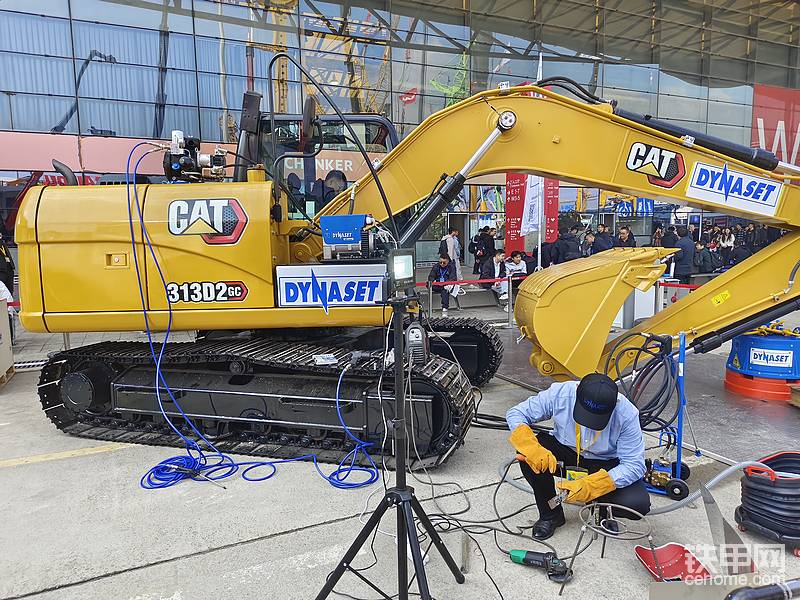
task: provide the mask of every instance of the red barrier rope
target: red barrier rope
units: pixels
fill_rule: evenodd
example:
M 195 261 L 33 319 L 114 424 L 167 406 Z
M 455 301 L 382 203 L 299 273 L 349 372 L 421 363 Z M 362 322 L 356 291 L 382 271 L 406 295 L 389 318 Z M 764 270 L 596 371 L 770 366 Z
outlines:
M 677 288 L 688 289 L 692 290 L 697 289 L 702 286 L 693 284 L 685 284 L 665 282 L 658 282 L 659 287 L 672 288 Z
M 418 287 L 427 287 L 428 283 L 434 286 L 458 285 L 465 284 L 488 283 L 507 281 L 508 277 L 503 277 L 503 278 L 468 280 L 447 281 L 443 282 L 437 281 L 433 281 L 419 282 L 415 284 Z M 522 276 L 511 276 L 513 281 L 526 279 L 527 275 Z

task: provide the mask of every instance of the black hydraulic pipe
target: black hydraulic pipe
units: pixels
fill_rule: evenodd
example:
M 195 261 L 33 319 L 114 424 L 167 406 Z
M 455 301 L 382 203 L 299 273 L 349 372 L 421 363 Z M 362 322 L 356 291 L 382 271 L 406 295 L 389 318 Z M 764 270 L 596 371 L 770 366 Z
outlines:
M 694 139 L 693 144 L 712 150 L 762 169 L 773 171 L 778 167 L 779 159 L 771 152 L 758 148 L 752 148 L 725 140 L 721 138 L 698 132 L 661 120 L 654 118 L 650 115 L 643 115 L 627 111 L 614 106 L 614 114 L 621 117 L 677 137 L 689 136 Z
M 796 597 L 800 597 L 800 579 L 792 579 L 782 583 L 756 587 L 747 587 L 739 588 L 729 593 L 724 600 L 784 600 Z
M 691 347 L 696 353 L 704 353 L 715 349 L 735 337 L 764 324 L 780 318 L 792 312 L 800 309 L 800 298 L 796 298 L 761 312 L 727 328 L 707 334 L 696 339 L 692 342 Z
M 71 186 L 78 186 L 78 180 L 76 175 L 72 169 L 68 166 L 60 161 L 53 159 L 52 164 L 55 171 L 65 177 L 66 185 Z
M 458 196 L 464 185 L 466 179 L 459 171 L 452 176 L 446 178 L 445 182 L 421 212 L 421 213 L 412 220 L 405 229 L 399 241 L 399 246 L 403 248 L 413 247 L 422 234 L 441 212 L 446 207 Z
M 260 93 L 251 91 L 246 91 L 243 96 L 242 109 L 239 126 L 240 134 L 237 152 L 246 162 L 237 161 L 234 170 L 234 181 L 247 181 L 247 170 L 249 166 L 263 162 L 259 156 L 258 137 L 260 118 L 260 106 L 262 97 Z

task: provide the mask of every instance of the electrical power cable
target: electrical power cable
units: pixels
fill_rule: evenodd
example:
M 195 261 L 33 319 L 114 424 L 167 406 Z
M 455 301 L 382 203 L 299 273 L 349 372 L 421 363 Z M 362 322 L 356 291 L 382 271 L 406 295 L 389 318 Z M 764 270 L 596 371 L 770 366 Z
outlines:
M 295 58 L 284 52 L 278 52 L 273 56 L 268 65 L 267 72 L 267 78 L 269 97 L 271 131 L 275 131 L 274 110 L 274 101 L 272 72 L 275 62 L 280 59 L 284 59 L 293 64 L 322 95 L 337 115 L 352 137 L 372 176 L 380 196 L 394 235 L 395 239 L 399 240 L 401 236 L 387 197 L 375 167 L 369 157 L 363 145 L 357 136 L 351 125 L 326 91 Z M 273 155 L 276 151 L 275 141 L 273 135 Z M 275 174 L 276 180 L 280 178 Z
M 172 486 L 186 479 L 217 482 L 231 476 L 242 468 L 242 478 L 248 481 L 264 481 L 274 476 L 279 464 L 311 460 L 320 476 L 337 489 L 354 489 L 370 485 L 379 479 L 377 467 L 368 452 L 371 442 L 364 442 L 354 435 L 347 426 L 341 412 L 340 394 L 342 381 L 351 365 L 346 365 L 339 377 L 336 390 L 336 406 L 337 416 L 344 432 L 354 445 L 331 474 L 326 474 L 320 469 L 316 454 L 271 461 L 247 461 L 237 462 L 217 449 L 198 429 L 181 407 L 167 382 L 162 369 L 162 362 L 173 324 L 173 308 L 167 292 L 167 282 L 146 227 L 138 192 L 136 180 L 139 165 L 148 154 L 163 149 L 161 145 L 141 141 L 132 147 L 126 165 L 126 192 L 131 244 L 144 324 L 152 359 L 155 365 L 154 387 L 160 412 L 166 423 L 185 442 L 186 454 L 168 458 L 154 466 L 143 475 L 139 485 L 146 489 L 159 489 Z M 131 187 L 138 217 L 142 241 L 147 248 L 158 273 L 164 291 L 168 316 L 164 339 L 156 353 L 148 306 L 145 297 L 143 277 L 137 251 L 133 212 L 131 206 Z M 188 427 L 212 454 L 205 454 L 198 441 L 187 437 L 177 428 L 164 408 L 162 398 L 162 386 Z M 131 186 L 131 161 L 137 148 L 146 145 L 156 147 L 140 155 L 133 169 L 133 185 Z M 267 475 L 253 476 L 251 470 L 269 468 Z M 355 482 L 347 480 L 354 473 L 367 476 Z M 362 456 L 367 459 L 368 467 L 363 467 L 359 464 Z

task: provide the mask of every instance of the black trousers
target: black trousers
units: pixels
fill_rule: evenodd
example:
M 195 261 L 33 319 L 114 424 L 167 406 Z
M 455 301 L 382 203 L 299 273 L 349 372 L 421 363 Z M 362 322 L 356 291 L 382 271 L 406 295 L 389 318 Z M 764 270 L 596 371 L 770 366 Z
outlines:
M 442 309 L 449 309 L 449 305 L 450 293 L 445 286 L 440 286 L 441 304 Z
M 538 510 L 541 519 L 550 520 L 558 519 L 564 516 L 562 505 L 551 510 L 547 502 L 556 495 L 554 475 L 548 472 L 536 474 L 527 463 L 520 461 L 522 474 L 533 489 Z M 643 481 L 639 480 L 629 486 L 617 489 L 595 500 L 597 501 L 611 503 L 631 508 L 643 515 L 647 514 L 650 509 L 650 500 L 648 492 Z M 536 437 L 542 446 L 552 452 L 558 461 L 562 461 L 566 467 L 575 466 L 577 461 L 577 455 L 575 449 L 565 446 L 548 433 L 539 433 Z M 591 474 L 601 469 L 609 470 L 619 464 L 619 459 L 601 460 L 590 459 L 583 457 L 580 461 L 579 466 L 587 469 Z M 632 513 L 627 513 L 628 517 L 633 517 Z M 621 514 L 617 516 L 627 516 Z
M 684 284 L 687 285 L 691 283 L 691 274 L 676 274 L 674 277 L 678 279 L 680 284 Z
M 6 271 L 4 272 L 0 272 L 0 278 L 6 286 L 11 294 L 14 295 L 14 271 Z

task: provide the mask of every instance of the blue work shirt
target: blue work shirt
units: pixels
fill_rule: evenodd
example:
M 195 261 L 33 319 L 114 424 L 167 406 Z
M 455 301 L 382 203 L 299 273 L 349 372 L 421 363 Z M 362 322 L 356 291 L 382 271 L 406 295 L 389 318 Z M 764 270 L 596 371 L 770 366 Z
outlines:
M 582 458 L 607 460 L 618 457 L 620 464 L 608 471 L 617 488 L 625 487 L 643 478 L 645 471 L 643 434 L 639 424 L 639 411 L 624 395 L 618 394 L 618 401 L 608 424 L 595 441 L 596 431 L 581 426 L 581 436 Z M 576 400 L 578 380 L 552 384 L 548 389 L 530 397 L 507 411 L 506 420 L 511 431 L 523 423 L 529 425 L 552 418 L 554 423 L 553 435 L 561 444 L 576 449 L 576 423 L 573 418 L 573 410 Z

